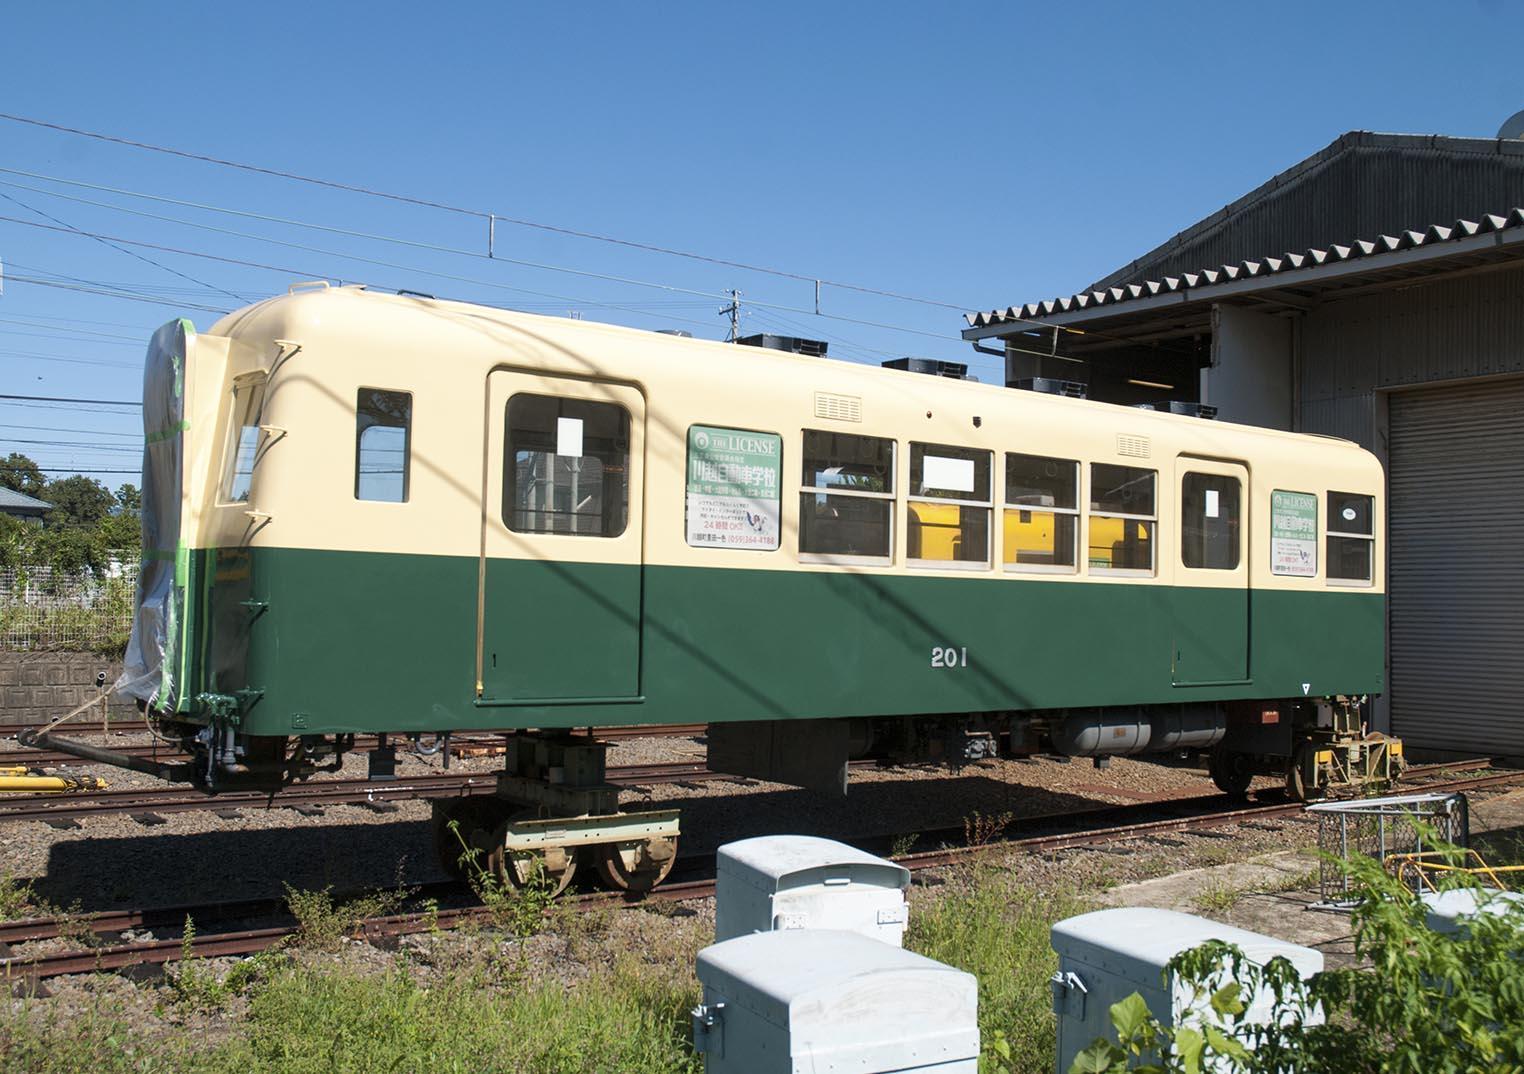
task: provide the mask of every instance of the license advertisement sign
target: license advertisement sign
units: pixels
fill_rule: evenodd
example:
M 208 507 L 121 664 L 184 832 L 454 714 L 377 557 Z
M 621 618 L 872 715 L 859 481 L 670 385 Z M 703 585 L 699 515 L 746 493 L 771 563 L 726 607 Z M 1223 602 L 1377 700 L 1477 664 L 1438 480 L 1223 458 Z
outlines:
M 1272 574 L 1311 577 L 1317 573 L 1317 497 L 1313 494 L 1275 490 L 1272 494 L 1271 517 L 1271 534 Z
M 686 500 L 687 542 L 693 546 L 776 550 L 780 543 L 781 437 L 774 434 L 693 425 L 688 435 Z

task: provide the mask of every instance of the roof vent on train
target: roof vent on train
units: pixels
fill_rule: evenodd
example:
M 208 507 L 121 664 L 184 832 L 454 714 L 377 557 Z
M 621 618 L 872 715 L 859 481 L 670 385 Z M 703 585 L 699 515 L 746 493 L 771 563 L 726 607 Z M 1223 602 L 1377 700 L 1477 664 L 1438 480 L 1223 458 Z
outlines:
M 1046 377 L 1033 377 L 1014 380 L 1008 383 L 1008 387 L 1017 389 L 1082 399 L 1087 397 L 1088 387 L 1082 382 Z
M 795 353 L 809 356 L 824 357 L 829 346 L 825 341 L 812 340 L 799 337 L 776 335 L 769 333 L 760 333 L 735 339 L 737 344 Z
M 1218 407 L 1209 404 L 1179 400 L 1171 400 L 1164 402 L 1134 404 L 1135 408 L 1149 410 L 1165 412 L 1180 415 L 1197 417 L 1207 420 L 1214 420 L 1218 412 Z
M 927 358 L 903 357 L 897 359 L 882 361 L 881 367 L 962 380 L 978 380 L 968 375 L 967 364 Z
M 684 329 L 656 329 L 657 334 L 662 334 L 680 338 L 693 338 L 692 332 Z

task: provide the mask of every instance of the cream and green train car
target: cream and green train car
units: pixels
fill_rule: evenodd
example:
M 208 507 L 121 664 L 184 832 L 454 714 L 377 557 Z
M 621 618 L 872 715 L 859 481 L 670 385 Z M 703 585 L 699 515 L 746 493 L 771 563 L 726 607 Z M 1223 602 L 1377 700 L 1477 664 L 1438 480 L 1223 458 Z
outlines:
M 1208 748 L 1223 788 L 1242 790 L 1254 771 L 1290 772 L 1306 793 L 1361 766 L 1386 773 L 1396 750 L 1362 731 L 1357 700 L 1383 689 L 1383 471 L 1374 456 L 1349 443 L 764 350 L 415 297 L 310 285 L 225 316 L 203 335 L 176 321 L 153 337 L 146 377 L 145 572 L 126 685 L 163 729 L 186 740 L 206 785 L 299 777 L 343 752 L 357 732 L 428 736 L 472 729 L 519 729 L 496 798 L 449 811 L 509 874 L 536 854 L 560 878 L 589 860 L 614 884 L 647 887 L 671 864 L 676 815 L 623 813 L 603 778 L 602 747 L 570 729 L 624 724 L 709 723 L 711 764 L 720 770 L 844 792 L 849 757 L 973 760 L 1003 752 L 1092 756 Z

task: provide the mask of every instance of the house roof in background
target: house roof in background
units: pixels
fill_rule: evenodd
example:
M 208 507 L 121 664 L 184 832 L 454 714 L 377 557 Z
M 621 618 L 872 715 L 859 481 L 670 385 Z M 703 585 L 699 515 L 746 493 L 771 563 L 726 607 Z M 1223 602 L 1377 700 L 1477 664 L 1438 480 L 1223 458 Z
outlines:
M 44 513 L 53 509 L 53 505 L 44 501 L 4 487 L 0 487 L 0 511 L 26 513 Z

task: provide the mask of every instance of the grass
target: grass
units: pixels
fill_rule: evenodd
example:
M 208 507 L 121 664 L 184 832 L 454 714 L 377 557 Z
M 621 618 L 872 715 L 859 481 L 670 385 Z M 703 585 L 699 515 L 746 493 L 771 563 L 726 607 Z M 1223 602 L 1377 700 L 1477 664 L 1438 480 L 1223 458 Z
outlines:
M 293 898 L 305 935 L 298 945 L 232 964 L 192 959 L 167 974 L 163 986 L 137 986 L 138 1010 L 123 1008 L 121 989 L 94 990 L 63 1019 L 49 1001 L 22 1001 L 0 1009 L 0 1051 L 10 1068 L 52 1074 L 88 1069 L 94 1074 L 267 1074 L 344 1074 L 369 1071 L 516 1072 L 571 1074 L 617 1071 L 699 1074 L 703 1061 L 690 1050 L 688 1012 L 700 997 L 691 964 L 702 926 L 614 915 L 533 915 L 552 934 L 527 938 L 518 933 L 529 923 L 510 916 L 500 928 L 436 937 L 432 956 L 405 948 L 382 960 L 334 955 L 331 938 L 344 935 L 351 915 L 321 892 Z M 1048 942 L 1051 923 L 1089 908 L 1079 889 L 1038 890 L 991 864 L 954 871 L 941 886 L 916 891 L 906 947 L 978 975 L 984 1072 L 1046 1074 L 1053 1067 L 1054 1024 L 1047 981 L 1057 964 Z M 576 964 L 577 973 L 546 972 L 556 965 Z
M 1205 913 L 1223 913 L 1233 908 L 1246 892 L 1242 889 L 1217 879 L 1203 887 L 1193 901 L 1197 909 Z
M 1058 965 L 1049 943 L 1051 923 L 1091 908 L 1077 890 L 1040 891 L 1016 882 L 995 866 L 979 865 L 943 887 L 936 897 L 913 906 L 905 947 L 976 975 L 979 980 L 979 1021 L 985 1052 L 980 1069 L 1028 1074 L 1048 1074 L 1054 1066 L 1055 1026 L 1048 980 Z M 997 1054 L 996 1041 L 1006 1042 L 1009 1059 Z

